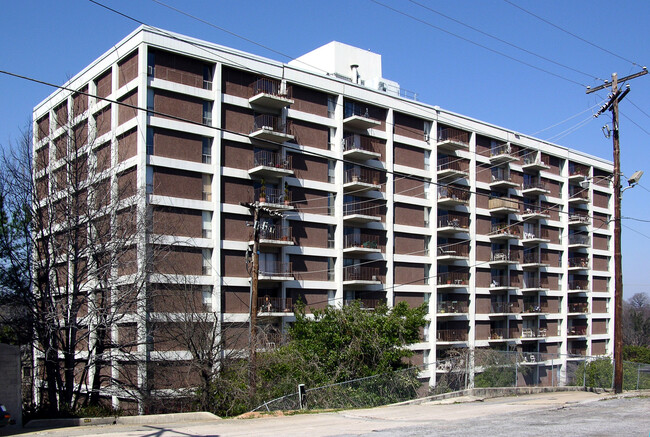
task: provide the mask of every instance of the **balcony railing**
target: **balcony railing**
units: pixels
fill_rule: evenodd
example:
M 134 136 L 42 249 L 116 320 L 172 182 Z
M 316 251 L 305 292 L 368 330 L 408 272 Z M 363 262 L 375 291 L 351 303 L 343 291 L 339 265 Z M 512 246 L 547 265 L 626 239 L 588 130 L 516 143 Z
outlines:
M 361 266 L 348 266 L 344 268 L 344 275 L 343 281 L 379 281 L 379 268 L 375 267 Z
M 457 143 L 461 143 L 467 146 L 469 145 L 469 133 L 458 129 L 452 128 L 443 128 L 438 130 L 438 142 L 445 142 L 449 141 Z
M 270 226 L 265 229 L 260 229 L 259 234 L 260 241 L 261 240 L 290 241 L 292 241 L 292 231 L 291 227 Z
M 491 236 L 506 235 L 510 236 L 511 235 L 520 238 L 521 236 L 521 225 L 509 225 L 506 223 L 497 223 L 492 225 L 490 234 Z
M 443 272 L 437 274 L 437 285 L 468 285 L 469 281 L 469 272 Z
M 537 152 L 532 153 L 528 152 L 523 157 L 523 165 L 536 165 L 546 167 L 550 166 L 550 161 L 548 156 L 538 154 Z
M 568 266 L 571 268 L 589 268 L 589 259 L 588 257 L 584 257 L 574 256 L 575 257 L 570 257 L 568 260 Z
M 507 198 L 491 198 L 488 205 L 490 210 L 504 208 L 516 210 L 519 210 L 519 203 L 515 200 Z
M 362 309 L 375 309 L 381 305 L 385 305 L 387 299 L 360 299 L 354 298 L 356 299 L 345 299 L 343 305 L 348 306 L 354 303 L 358 303 Z
M 523 314 L 524 313 L 528 314 L 535 313 L 541 313 L 548 312 L 548 307 L 545 305 L 540 305 L 539 303 L 533 302 L 524 302 Z
M 292 156 L 283 157 L 281 153 L 271 151 L 263 150 L 259 150 L 254 153 L 253 167 L 263 166 L 270 167 L 286 170 L 292 170 Z
M 286 193 L 284 189 L 265 187 L 264 190 L 258 188 L 254 190 L 254 197 L 256 200 L 260 200 L 260 202 L 272 204 L 281 204 L 287 202 L 291 202 L 291 193 L 290 191 Z
M 360 234 L 349 234 L 344 236 L 344 248 L 353 248 L 376 249 L 381 249 L 380 244 L 380 240 L 378 235 Z
M 258 78 L 249 86 L 250 94 L 250 98 L 259 94 L 267 94 L 278 97 L 291 98 L 291 88 L 288 86 L 286 92 L 282 93 L 281 81 L 267 78 Z
M 569 355 L 582 356 L 586 356 L 586 348 L 570 348 L 568 349 L 568 353 Z
M 277 261 L 275 262 L 270 262 L 262 263 L 259 268 L 259 276 L 265 276 L 286 277 L 293 276 L 292 267 L 292 262 L 281 262 Z
M 369 169 L 365 168 L 355 167 L 346 170 L 344 174 L 344 183 L 357 183 L 357 182 L 375 185 L 380 185 L 380 172 L 376 170 Z
M 520 312 L 518 304 L 513 302 L 491 302 L 490 312 L 494 314 L 505 313 L 516 313 Z
M 291 312 L 293 309 L 292 299 L 288 298 L 274 297 L 265 296 L 258 298 L 258 304 L 259 312 L 267 313 L 276 312 Z
M 347 202 L 343 204 L 343 216 L 353 215 L 380 216 L 380 206 L 372 203 L 368 201 L 355 201 L 353 202 Z
M 492 250 L 490 261 L 515 262 L 519 260 L 519 252 L 516 251 L 512 251 L 505 249 L 501 250 Z
M 469 227 L 469 217 L 450 213 L 446 215 L 442 216 L 438 216 L 438 228 L 453 227 L 453 228 L 468 229 Z
M 589 246 L 590 244 L 590 240 L 589 235 L 583 234 L 570 234 L 569 237 L 569 245 L 584 245 Z
M 352 134 L 348 134 L 343 139 L 343 147 L 344 151 L 350 151 L 354 150 L 359 151 L 363 151 L 373 153 L 377 153 L 374 146 L 372 138 L 362 135 Z
M 504 155 L 511 155 L 511 148 L 510 144 L 506 143 L 502 143 L 491 147 L 490 152 L 490 157 L 494 157 Z
M 509 338 L 508 331 L 506 328 L 492 328 L 490 331 L 490 335 L 489 339 L 492 340 L 498 340 L 507 339 Z
M 588 303 L 586 302 L 576 302 L 572 303 L 568 303 L 568 311 L 571 313 L 587 313 L 589 308 L 588 307 Z
M 261 114 L 254 117 L 254 120 L 252 132 L 263 130 L 267 130 L 282 134 L 286 134 L 290 133 L 290 128 L 291 124 L 289 119 L 286 123 L 283 123 L 282 118 L 277 116 L 266 114 Z
M 540 254 L 535 252 L 529 253 L 524 253 L 523 258 L 523 264 L 548 264 L 549 262 L 548 254 L 544 252 Z
M 490 288 L 510 287 L 511 283 L 507 275 L 492 275 L 491 277 L 490 284 Z
M 437 330 L 437 341 L 445 341 L 449 342 L 458 341 L 467 341 L 467 331 L 464 329 L 443 329 L 441 330 Z
M 571 290 L 577 290 L 588 291 L 589 289 L 589 281 L 587 280 L 570 280 L 568 283 L 568 289 Z
M 568 335 L 572 335 L 583 336 L 587 334 L 587 326 L 583 325 L 579 325 L 577 326 L 572 326 L 568 328 L 568 332 L 567 333 Z
M 442 301 L 438 302 L 437 309 L 437 313 L 467 313 L 469 307 L 468 302 L 460 301 Z
M 589 175 L 589 167 L 582 165 L 573 163 L 569 163 L 569 176 L 581 176 L 588 177 Z
M 536 190 L 547 191 L 547 187 L 546 183 L 536 178 L 527 181 L 525 180 L 523 184 L 523 190 Z
M 522 287 L 524 289 L 544 289 L 549 288 L 549 284 L 547 278 L 525 277 L 523 278 Z
M 525 203 L 523 207 L 523 214 L 525 215 L 529 214 L 542 215 L 549 215 L 549 209 L 548 207 L 542 208 L 541 206 L 533 204 L 527 203 Z
M 523 240 L 533 240 L 538 239 L 549 240 L 550 238 L 549 230 L 546 228 L 540 228 L 536 230 L 532 230 L 529 228 L 528 232 L 524 232 Z
M 569 195 L 570 199 L 589 200 L 589 190 L 578 186 L 570 186 L 569 189 Z
M 450 186 L 438 186 L 438 200 L 448 199 L 455 200 L 465 203 L 469 202 L 470 198 L 470 193 L 468 190 Z
M 569 222 L 572 223 L 589 224 L 591 220 L 587 213 L 570 212 L 569 217 Z
M 438 246 L 437 250 L 438 256 L 445 256 L 468 257 L 469 255 L 469 243 L 450 243 Z
M 512 182 L 511 174 L 509 170 L 504 169 L 500 168 L 494 168 L 496 169 L 492 169 L 491 176 L 491 183 L 506 182 Z
M 469 172 L 469 163 L 465 160 L 460 159 L 456 157 L 445 156 L 438 159 L 437 164 L 437 169 L 439 172 L 448 170 L 465 173 Z

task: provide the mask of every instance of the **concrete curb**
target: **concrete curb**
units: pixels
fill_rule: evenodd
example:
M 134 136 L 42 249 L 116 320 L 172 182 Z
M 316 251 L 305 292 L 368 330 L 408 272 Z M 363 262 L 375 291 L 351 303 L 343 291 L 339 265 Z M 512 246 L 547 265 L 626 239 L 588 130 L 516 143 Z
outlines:
M 23 428 L 53 428 L 83 426 L 112 425 L 144 425 L 151 424 L 192 422 L 221 420 L 221 418 L 209 412 L 191 412 L 187 413 L 180 413 L 134 416 L 95 417 L 87 418 L 40 419 L 32 420 L 25 424 Z

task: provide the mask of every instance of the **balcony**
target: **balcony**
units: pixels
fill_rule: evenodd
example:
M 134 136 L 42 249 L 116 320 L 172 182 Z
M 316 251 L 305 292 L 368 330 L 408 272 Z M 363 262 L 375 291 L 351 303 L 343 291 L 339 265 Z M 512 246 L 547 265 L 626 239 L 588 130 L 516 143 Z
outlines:
M 469 140 L 470 134 L 459 129 L 451 128 L 442 128 L 438 130 L 437 145 L 437 149 L 444 149 L 448 151 L 463 150 L 467 150 L 469 147 Z
M 589 269 L 589 258 L 585 256 L 573 256 L 568 258 L 568 270 L 585 270 Z
M 568 239 L 568 243 L 570 248 L 589 248 L 591 245 L 590 237 L 586 234 L 570 234 Z
M 498 169 L 493 169 L 491 175 L 491 181 L 489 185 L 491 189 L 499 189 L 518 188 L 520 185 L 512 180 L 511 175 L 509 170 L 500 168 Z
M 295 244 L 292 237 L 292 231 L 290 227 L 284 227 L 271 225 L 264 229 L 260 229 L 259 236 L 259 245 L 266 247 L 276 247 L 291 246 Z M 252 243 L 253 237 L 252 232 L 251 231 L 250 240 Z
M 439 158 L 437 164 L 437 178 L 440 180 L 454 177 L 457 178 L 466 178 L 469 173 L 469 161 L 455 157 L 445 156 L 446 157 Z
M 490 151 L 490 163 L 492 164 L 514 162 L 512 161 L 517 161 L 518 158 L 512 153 L 512 149 L 509 143 L 502 143 L 492 147 Z
M 284 93 L 282 90 L 282 85 L 281 81 L 267 78 L 259 78 L 249 85 L 249 91 L 251 96 L 249 99 L 249 104 L 254 107 L 267 108 L 267 109 L 278 110 L 290 105 L 295 102 L 290 98 L 291 94 L 291 88 L 288 87 Z
M 377 205 L 368 200 L 360 201 L 347 202 L 343 204 L 343 220 L 352 223 L 362 223 L 377 222 L 381 221 L 380 210 L 380 206 Z
M 527 152 L 522 159 L 522 169 L 527 170 L 545 170 L 550 168 L 549 162 L 549 157 L 541 154 L 540 152 Z
M 586 336 L 587 334 L 587 326 L 583 325 L 578 325 L 576 326 L 572 326 L 568 328 L 567 333 L 568 336 Z M 575 319 L 576 321 L 580 319 Z
M 490 334 L 488 340 L 489 341 L 500 341 L 509 339 L 508 330 L 505 328 L 493 328 L 490 330 Z
M 459 232 L 466 232 L 469 228 L 469 217 L 456 214 L 449 213 L 449 214 L 438 216 L 437 229 L 438 234 L 451 234 Z
M 528 277 L 524 277 L 521 288 L 521 293 L 528 292 L 533 292 L 544 291 L 549 289 L 549 284 L 547 278 Z
M 358 104 L 347 101 L 344 106 L 344 117 L 343 124 L 345 128 L 348 128 L 364 130 L 381 126 L 381 122 L 373 118 L 369 115 L 369 108 L 365 108 Z
M 568 303 L 568 313 L 578 313 L 582 314 L 590 312 L 589 311 L 589 307 L 587 302 L 576 302 L 572 303 Z
M 446 261 L 467 260 L 469 256 L 469 243 L 455 243 L 443 244 L 437 247 L 437 261 L 442 262 Z
M 375 267 L 361 266 L 346 266 L 343 271 L 343 285 L 372 285 L 381 284 L 379 277 L 379 268 Z
M 256 188 L 254 191 L 254 200 L 251 202 L 259 201 L 260 205 L 275 210 L 291 210 L 295 208 L 291 204 L 291 192 L 283 189 L 265 187 L 263 188 Z
M 491 229 L 489 236 L 491 241 L 517 239 L 521 239 L 521 226 L 512 224 L 510 226 L 506 223 L 499 223 L 497 224 L 492 224 Z
M 518 304 L 514 302 L 492 302 L 490 309 L 490 314 L 515 314 L 520 312 Z
M 357 234 L 344 235 L 344 245 L 343 252 L 346 253 L 357 254 L 380 253 L 382 249 L 379 244 L 379 235 Z
M 546 183 L 536 178 L 527 181 L 525 180 L 523 184 L 522 194 L 527 195 L 544 195 L 550 193 L 550 191 L 547 187 Z
M 534 245 L 548 243 L 550 242 L 550 236 L 548 228 L 540 228 L 537 230 L 529 230 L 528 232 L 524 232 L 523 238 L 522 240 L 522 244 L 527 245 Z
M 456 187 L 450 186 L 438 186 L 438 204 L 443 205 L 449 206 L 462 205 L 468 205 L 470 198 L 470 193 L 468 190 Z
M 511 289 L 519 287 L 514 285 L 514 281 L 511 282 L 509 276 L 504 274 L 505 275 L 492 275 L 489 287 L 489 291 L 499 291 Z
M 468 313 L 469 307 L 468 302 L 462 301 L 440 301 L 437 305 L 437 312 L 440 316 L 440 314 L 464 314 Z
M 532 219 L 536 218 L 537 219 L 548 219 L 550 216 L 548 208 L 543 208 L 537 205 L 532 204 L 528 203 L 525 203 L 522 215 L 522 220 Z
M 569 197 L 568 202 L 574 204 L 589 203 L 589 190 L 578 186 L 569 186 Z
M 589 291 L 589 281 L 587 280 L 569 280 L 568 283 L 568 291 L 571 292 L 584 292 Z
M 294 276 L 292 270 L 292 262 L 276 262 L 270 262 L 262 263 L 259 268 L 259 272 L 258 279 L 261 281 L 282 281 L 293 280 Z
M 366 168 L 355 167 L 346 170 L 344 174 L 344 184 L 343 186 L 344 190 L 349 191 L 360 192 L 372 190 L 381 190 L 380 177 L 380 173 L 379 171 Z
M 489 263 L 490 266 L 501 266 L 513 264 L 517 263 L 519 259 L 519 252 L 511 251 L 507 249 L 501 250 L 494 250 L 492 251 Z
M 455 288 L 462 288 L 466 287 L 469 283 L 469 272 L 443 272 L 442 273 L 438 273 L 436 283 L 438 289 Z
M 437 331 L 436 337 L 438 342 L 463 342 L 467 341 L 468 334 L 466 329 L 441 329 Z
M 585 165 L 570 163 L 569 166 L 569 175 L 568 179 L 575 181 L 583 180 L 589 177 L 589 167 Z
M 371 310 L 375 309 L 381 305 L 386 305 L 386 299 L 363 299 L 355 298 L 353 299 L 345 299 L 343 302 L 344 306 L 349 306 L 353 304 L 358 303 L 361 309 Z
M 543 338 L 547 337 L 547 328 L 523 328 L 521 332 L 517 330 L 511 330 L 511 334 L 513 335 L 513 338 L 517 338 L 514 336 L 516 335 L 523 340 L 531 340 L 539 338 Z
M 508 214 L 513 213 L 519 213 L 519 204 L 516 200 L 507 198 L 490 198 L 488 206 L 490 213 L 504 213 Z
M 524 253 L 523 260 L 521 267 L 524 269 L 533 269 L 543 267 L 549 267 L 550 265 L 548 258 L 548 254 L 544 252 L 540 253 L 534 252 L 529 253 Z
M 266 178 L 280 178 L 289 175 L 293 175 L 292 161 L 291 156 L 283 157 L 282 153 L 264 150 L 259 150 L 254 152 L 253 161 L 253 167 L 247 171 L 251 177 L 252 176 Z
M 264 296 L 258 298 L 258 307 L 260 315 L 287 315 L 293 311 L 293 306 L 291 298 L 285 298 Z
M 348 134 L 343 139 L 343 157 L 360 161 L 364 161 L 372 159 L 379 159 L 382 155 L 375 150 L 372 137 L 354 134 Z
M 569 214 L 568 222 L 569 226 L 587 226 L 591 224 L 591 219 L 587 212 L 580 212 L 574 211 Z
M 522 312 L 522 315 L 535 315 L 545 313 L 549 312 L 548 311 L 548 307 L 545 305 L 540 305 L 539 303 L 535 302 L 524 302 L 524 308 Z
M 574 356 L 578 356 L 583 357 L 581 356 L 586 356 L 586 347 L 581 347 L 583 348 L 568 348 L 568 354 Z
M 267 114 L 262 114 L 254 117 L 254 122 L 253 127 L 249 136 L 252 139 L 257 139 L 280 144 L 294 139 L 294 136 L 290 134 L 291 130 L 291 123 L 289 120 L 284 124 L 281 117 Z

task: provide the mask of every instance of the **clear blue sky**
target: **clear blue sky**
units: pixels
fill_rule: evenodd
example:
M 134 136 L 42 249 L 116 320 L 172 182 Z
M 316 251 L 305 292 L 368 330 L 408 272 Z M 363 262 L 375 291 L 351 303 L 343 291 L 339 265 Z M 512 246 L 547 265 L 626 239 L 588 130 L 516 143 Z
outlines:
M 421 101 L 611 160 L 613 144 L 601 134 L 601 126 L 612 121 L 609 113 L 571 130 L 592 115 L 590 108 L 606 98 L 606 93 L 585 95 L 585 88 L 571 81 L 594 86 L 601 83 L 596 78 L 609 79 L 613 71 L 621 77 L 640 70 L 638 65 L 650 64 L 650 39 L 648 33 L 650 2 L 639 0 L 606 1 L 602 0 L 509 0 L 619 57 L 579 40 L 501 0 L 474 0 L 440 1 L 376 0 L 422 21 L 415 20 L 368 0 L 211 1 L 163 0 L 170 5 L 290 57 L 296 57 L 330 41 L 336 40 L 382 54 L 384 77 L 399 82 L 402 87 L 417 93 Z M 85 0 L 55 1 L 44 0 L 8 1 L 3 2 L 0 17 L 0 68 L 60 85 L 137 27 L 136 23 Z M 647 173 L 640 187 L 624 192 L 623 216 L 650 221 L 650 75 L 630 81 L 632 90 L 621 106 L 622 171 L 626 176 L 641 168 Z M 286 62 L 289 58 L 182 15 L 150 0 L 97 0 L 148 24 Z M 0 145 L 7 146 L 30 120 L 32 108 L 53 91 L 48 87 L 0 75 Z M 650 291 L 650 222 L 623 220 L 623 246 L 625 297 L 640 291 Z M 417 3 L 544 57 L 584 73 L 575 72 L 516 49 L 427 10 Z M 550 75 L 450 35 L 431 26 L 438 27 L 569 80 Z M 576 115 L 553 129 L 545 129 Z

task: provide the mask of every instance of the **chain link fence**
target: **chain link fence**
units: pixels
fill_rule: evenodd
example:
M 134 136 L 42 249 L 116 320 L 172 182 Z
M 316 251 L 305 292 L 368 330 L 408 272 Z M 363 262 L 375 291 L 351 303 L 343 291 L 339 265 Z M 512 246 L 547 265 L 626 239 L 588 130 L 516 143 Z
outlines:
M 306 388 L 302 400 L 298 391 L 263 403 L 252 411 L 296 410 L 301 409 L 338 409 L 367 408 L 410 400 L 433 395 L 473 388 L 506 387 L 550 387 L 569 386 L 610 389 L 613 385 L 613 359 L 609 357 L 595 357 L 532 352 L 504 351 L 478 348 L 474 350 L 464 349 L 448 350 L 445 357 L 430 365 L 423 365 L 388 373 L 312 388 Z M 650 389 L 650 364 L 624 362 L 624 390 L 635 390 Z

